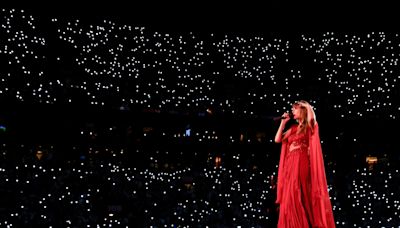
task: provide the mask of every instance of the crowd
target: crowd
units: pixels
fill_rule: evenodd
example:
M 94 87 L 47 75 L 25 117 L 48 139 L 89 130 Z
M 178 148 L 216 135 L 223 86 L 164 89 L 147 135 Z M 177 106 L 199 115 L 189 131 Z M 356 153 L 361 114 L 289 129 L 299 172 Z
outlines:
M 26 10 L 2 9 L 0 13 L 0 150 L 0 226 L 9 227 L 187 227 L 275 227 L 277 216 L 275 188 L 279 149 L 272 137 L 277 127 L 274 117 L 285 111 L 294 100 L 307 99 L 317 108 L 329 190 L 337 227 L 396 227 L 400 225 L 399 173 L 397 169 L 400 159 L 396 152 L 396 135 L 388 134 L 389 126 L 397 130 L 400 107 L 397 99 L 400 78 L 398 68 L 400 40 L 397 33 L 283 33 L 261 32 L 249 34 L 198 32 L 159 32 L 146 27 L 104 19 L 85 20 L 78 17 L 45 17 Z M 378 158 L 376 164 L 366 164 L 366 156 Z

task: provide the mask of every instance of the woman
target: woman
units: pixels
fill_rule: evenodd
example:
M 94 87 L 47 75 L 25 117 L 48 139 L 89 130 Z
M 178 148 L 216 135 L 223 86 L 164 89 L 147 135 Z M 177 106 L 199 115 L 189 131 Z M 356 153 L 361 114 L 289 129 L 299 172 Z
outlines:
M 279 211 L 278 228 L 300 228 L 319 227 L 330 228 L 335 227 L 331 203 L 328 192 L 321 146 L 319 135 L 319 130 L 315 114 L 311 105 L 304 100 L 295 102 L 292 106 L 292 114 L 297 123 L 292 125 L 284 134 L 283 131 L 290 118 L 288 113 L 284 113 L 282 117 L 281 123 L 275 137 L 275 143 L 282 143 L 280 159 L 278 171 L 277 194 L 277 198 L 276 203 L 279 204 Z

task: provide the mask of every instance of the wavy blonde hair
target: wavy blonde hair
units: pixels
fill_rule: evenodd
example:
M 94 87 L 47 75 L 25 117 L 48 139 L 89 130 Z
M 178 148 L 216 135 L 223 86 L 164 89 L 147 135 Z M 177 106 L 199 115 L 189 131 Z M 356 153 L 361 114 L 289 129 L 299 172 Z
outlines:
M 315 124 L 316 124 L 316 116 L 312 106 L 306 101 L 302 100 L 301 100 L 293 103 L 292 107 L 300 107 L 300 112 L 299 125 L 298 132 L 296 133 L 301 133 L 305 132 L 308 127 L 312 132 L 313 132 Z

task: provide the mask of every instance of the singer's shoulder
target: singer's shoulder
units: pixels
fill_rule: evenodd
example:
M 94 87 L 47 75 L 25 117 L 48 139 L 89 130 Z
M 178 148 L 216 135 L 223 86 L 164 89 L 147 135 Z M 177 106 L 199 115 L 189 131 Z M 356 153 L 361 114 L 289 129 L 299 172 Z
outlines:
M 293 129 L 293 128 L 297 128 L 298 125 L 297 122 L 292 122 L 294 121 L 289 120 L 286 126 L 286 130 Z
M 294 120 L 292 119 L 288 121 L 288 126 L 289 128 L 293 128 L 298 126 L 298 123 Z

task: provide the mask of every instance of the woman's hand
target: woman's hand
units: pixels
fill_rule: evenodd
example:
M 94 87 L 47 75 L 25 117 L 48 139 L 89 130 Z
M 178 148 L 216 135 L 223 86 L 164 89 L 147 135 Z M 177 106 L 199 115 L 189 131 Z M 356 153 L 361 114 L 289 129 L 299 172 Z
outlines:
M 279 127 L 275 136 L 275 142 L 278 143 L 282 142 L 282 139 L 283 131 L 287 122 L 290 120 L 290 116 L 288 112 L 285 112 L 281 117 L 281 122 Z M 291 129 L 287 130 L 290 131 L 290 130 Z
M 286 112 L 282 115 L 281 124 L 284 124 L 285 125 L 290 119 L 289 113 L 287 112 Z

